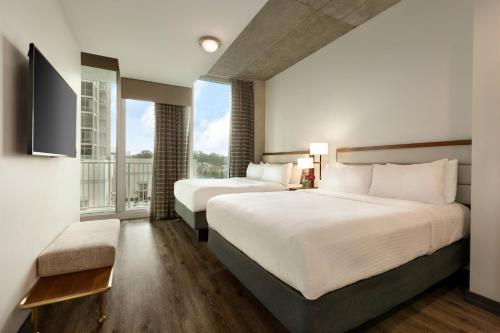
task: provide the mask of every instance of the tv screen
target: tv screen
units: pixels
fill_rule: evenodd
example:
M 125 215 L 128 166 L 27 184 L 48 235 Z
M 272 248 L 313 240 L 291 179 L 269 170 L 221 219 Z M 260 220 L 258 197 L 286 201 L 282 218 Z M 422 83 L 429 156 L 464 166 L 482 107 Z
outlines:
M 77 95 L 62 77 L 36 47 L 34 44 L 30 44 L 29 57 L 29 65 L 31 85 L 32 132 L 31 149 L 30 153 L 34 155 L 53 156 L 65 156 L 76 157 L 76 127 L 77 105 Z

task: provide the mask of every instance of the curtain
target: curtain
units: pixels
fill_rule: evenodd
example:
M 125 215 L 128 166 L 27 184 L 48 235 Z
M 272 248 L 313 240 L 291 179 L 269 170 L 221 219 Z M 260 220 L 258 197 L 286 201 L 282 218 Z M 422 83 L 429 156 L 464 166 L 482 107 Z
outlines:
M 252 82 L 233 79 L 231 81 L 231 91 L 232 95 L 231 100 L 231 128 L 230 143 L 229 166 L 229 177 L 244 177 L 246 174 L 246 169 L 249 163 L 254 160 L 254 107 L 253 86 Z
M 189 152 L 189 129 L 190 113 L 188 108 L 174 105 L 155 103 L 155 133 L 153 165 L 153 173 L 151 207 L 150 211 L 152 219 L 169 219 L 178 217 L 174 208 L 175 200 L 173 191 L 175 182 L 180 179 L 187 178 L 188 174 Z

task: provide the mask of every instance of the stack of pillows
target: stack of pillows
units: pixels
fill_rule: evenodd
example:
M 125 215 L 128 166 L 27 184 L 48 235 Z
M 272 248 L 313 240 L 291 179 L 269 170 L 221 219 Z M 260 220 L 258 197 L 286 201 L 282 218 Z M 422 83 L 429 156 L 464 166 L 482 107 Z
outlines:
M 299 184 L 302 173 L 300 169 L 296 168 L 298 167 L 292 163 L 278 164 L 265 163 L 255 164 L 251 162 L 248 166 L 246 172 L 246 177 L 250 179 L 257 180 L 279 183 L 285 186 L 289 184 Z
M 434 162 L 408 165 L 386 164 L 379 164 L 363 166 L 351 166 L 338 163 L 333 167 L 327 167 L 323 175 L 319 188 L 335 191 L 368 195 L 435 204 L 447 204 L 455 202 L 457 187 L 458 159 L 451 160 L 443 159 Z

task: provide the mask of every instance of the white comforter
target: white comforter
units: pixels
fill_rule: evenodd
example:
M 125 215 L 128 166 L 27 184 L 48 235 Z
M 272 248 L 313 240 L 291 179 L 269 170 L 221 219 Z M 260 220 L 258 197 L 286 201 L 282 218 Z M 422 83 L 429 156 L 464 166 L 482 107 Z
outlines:
M 209 200 L 207 207 L 208 225 L 265 269 L 303 294 L 305 298 L 313 300 L 331 291 L 392 269 L 423 255 L 429 254 L 468 235 L 469 225 L 469 209 L 459 204 L 438 205 L 321 190 L 304 190 L 292 192 L 268 193 L 252 193 L 219 196 Z
M 279 183 L 265 181 L 255 180 L 247 178 L 227 178 L 225 179 L 186 179 L 177 181 L 174 185 L 174 194 L 177 199 L 193 212 L 205 211 L 208 200 L 213 197 L 222 194 L 251 192 L 284 191 L 287 187 Z

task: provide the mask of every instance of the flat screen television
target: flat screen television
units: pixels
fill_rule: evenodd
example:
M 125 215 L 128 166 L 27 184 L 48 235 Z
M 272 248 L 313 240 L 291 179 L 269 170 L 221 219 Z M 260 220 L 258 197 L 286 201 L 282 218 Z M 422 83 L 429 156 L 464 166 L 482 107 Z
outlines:
M 77 95 L 69 85 L 35 46 L 34 44 L 30 44 L 29 57 L 30 90 L 32 119 L 31 138 L 29 152 L 33 155 L 50 156 L 54 157 L 61 156 L 76 157 L 76 137 Z

